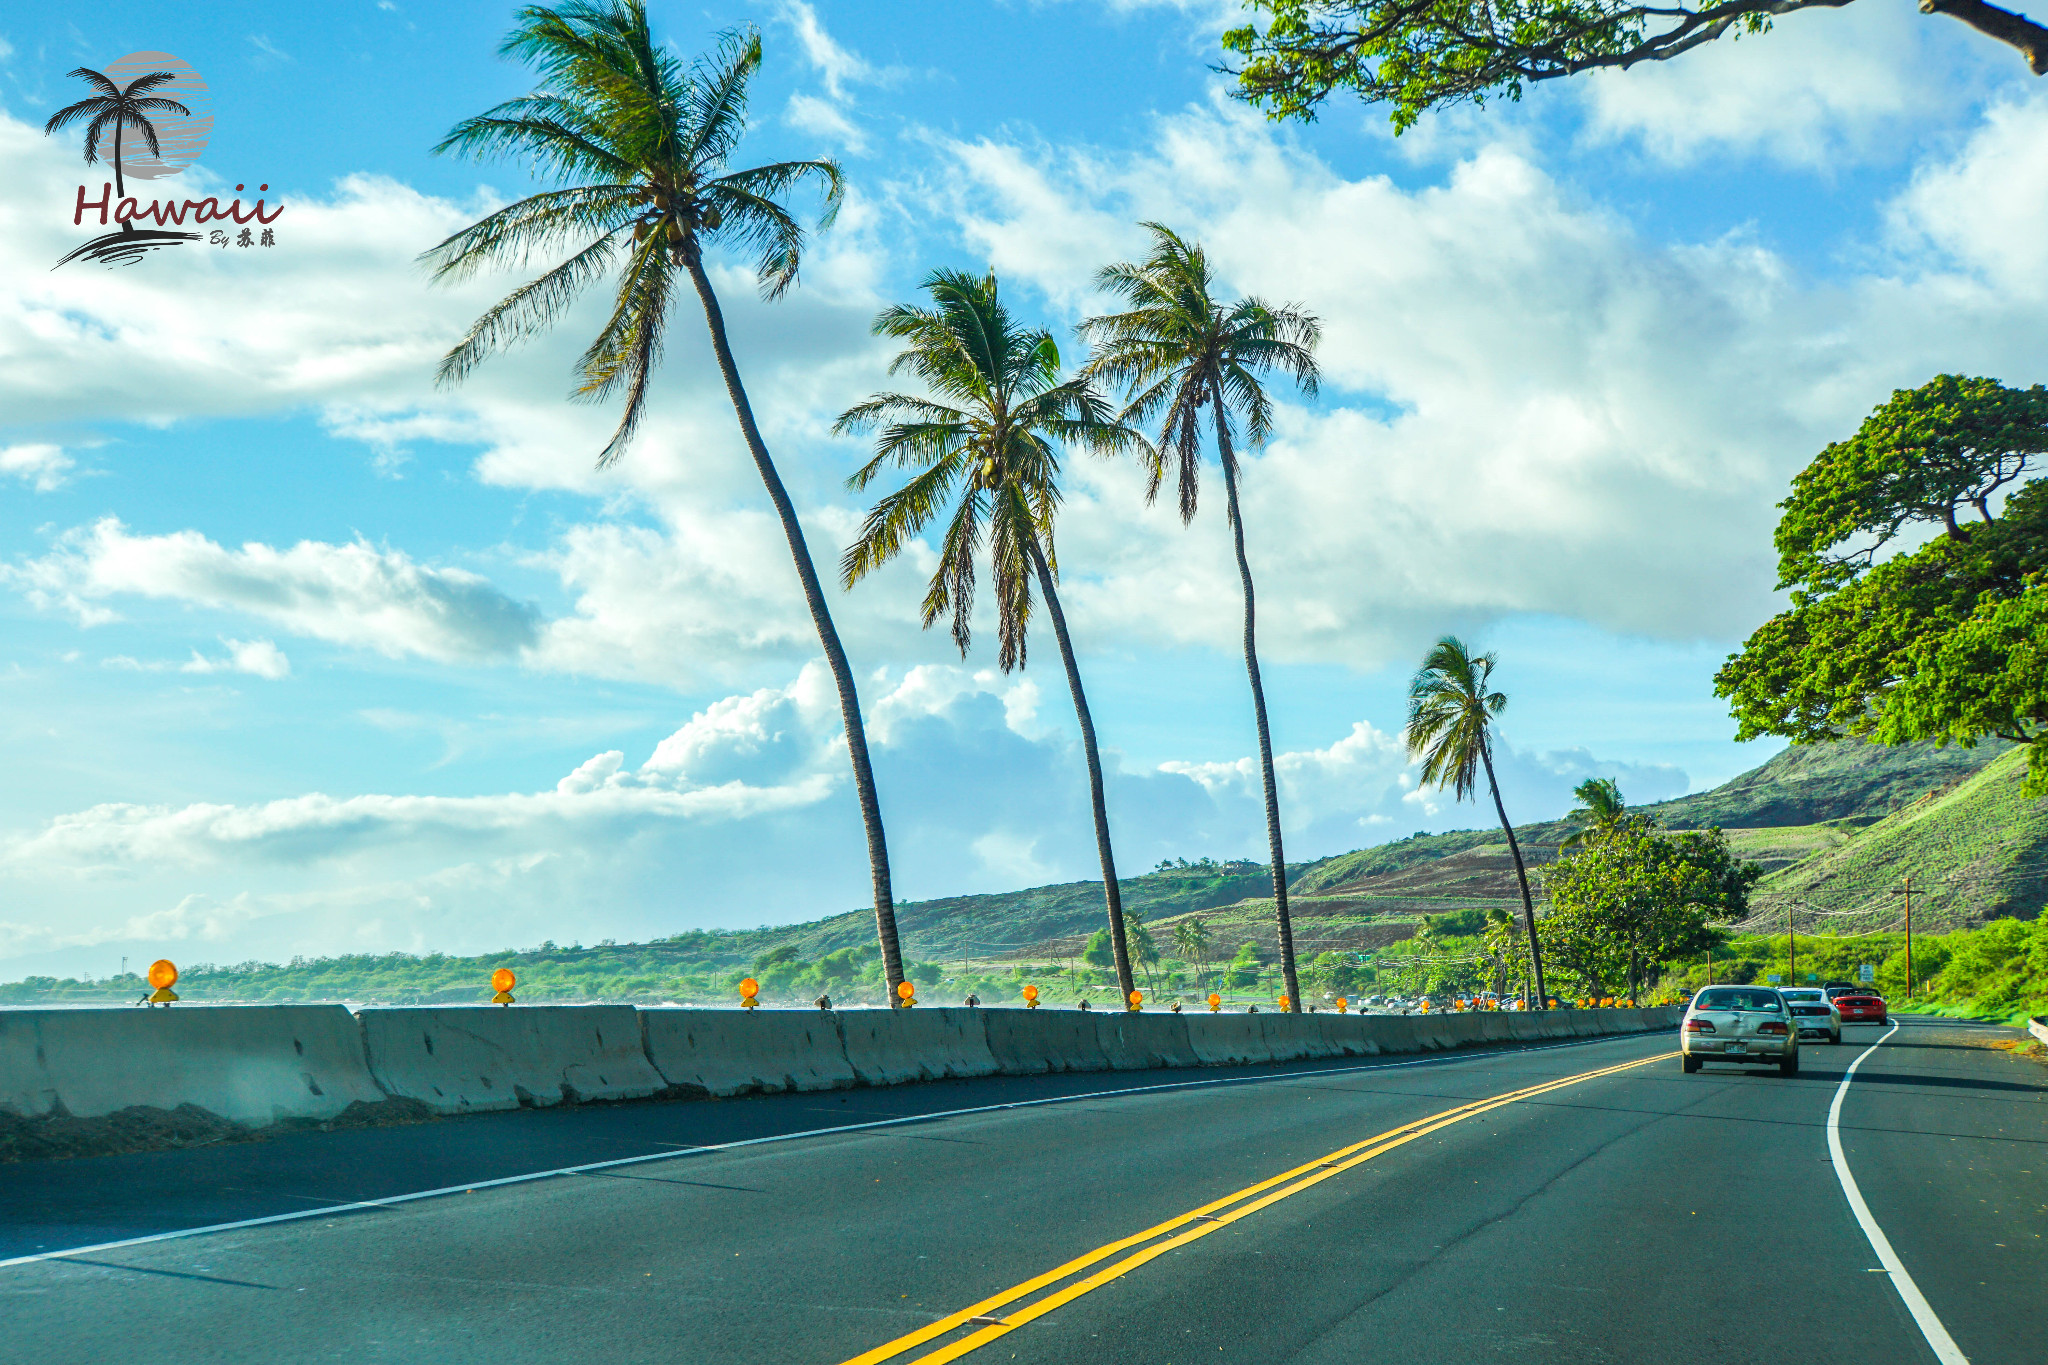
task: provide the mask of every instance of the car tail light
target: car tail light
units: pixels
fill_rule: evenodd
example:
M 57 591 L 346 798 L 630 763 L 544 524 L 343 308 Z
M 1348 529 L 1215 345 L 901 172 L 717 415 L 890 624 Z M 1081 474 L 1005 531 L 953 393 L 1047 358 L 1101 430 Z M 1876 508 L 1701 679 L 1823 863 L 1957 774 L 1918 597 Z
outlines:
M 1711 1022 L 1702 1018 L 1695 1017 L 1687 1021 L 1686 1030 L 1690 1032 L 1713 1033 L 1718 1032 Z
M 1785 1035 L 1788 1031 L 1787 1025 L 1779 1022 L 1764 1022 L 1758 1026 L 1756 1032 L 1760 1034 L 1777 1035 Z

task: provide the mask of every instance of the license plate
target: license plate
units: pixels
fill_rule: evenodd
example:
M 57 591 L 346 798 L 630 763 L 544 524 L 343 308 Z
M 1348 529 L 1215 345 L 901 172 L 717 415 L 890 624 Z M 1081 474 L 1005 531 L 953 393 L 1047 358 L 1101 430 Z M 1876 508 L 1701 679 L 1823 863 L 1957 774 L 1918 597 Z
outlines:
M 1726 1045 L 1726 1051 L 1732 1053 L 1739 1053 L 1746 1052 L 1747 1048 L 1746 1043 L 1736 1042 L 1732 1042 Z

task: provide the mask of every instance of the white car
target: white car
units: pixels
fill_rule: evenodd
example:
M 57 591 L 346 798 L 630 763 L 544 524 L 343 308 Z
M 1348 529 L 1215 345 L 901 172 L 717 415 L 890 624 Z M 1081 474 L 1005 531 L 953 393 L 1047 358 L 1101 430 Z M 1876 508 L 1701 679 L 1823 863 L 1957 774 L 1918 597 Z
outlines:
M 1783 1077 L 1799 1073 L 1799 1035 L 1783 993 L 1773 988 L 1749 986 L 1718 986 L 1701 989 L 1689 1006 L 1680 1027 L 1683 1072 L 1696 1073 L 1706 1061 L 1746 1064 L 1775 1064 Z
M 1839 1010 L 1823 988 L 1781 988 L 1779 992 L 1790 1005 L 1790 1012 L 1801 1038 L 1814 1038 L 1838 1046 L 1841 1041 L 1841 1018 Z

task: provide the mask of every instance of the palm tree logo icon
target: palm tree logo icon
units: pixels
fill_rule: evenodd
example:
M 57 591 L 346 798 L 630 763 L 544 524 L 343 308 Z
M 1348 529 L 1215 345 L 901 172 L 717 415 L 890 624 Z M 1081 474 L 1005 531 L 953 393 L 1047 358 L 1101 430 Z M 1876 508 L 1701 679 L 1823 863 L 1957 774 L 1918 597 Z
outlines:
M 113 203 L 100 209 L 103 224 L 109 206 L 119 220 L 117 230 L 93 239 L 59 260 L 60 266 L 80 257 L 109 264 L 131 264 L 156 248 L 200 239 L 200 234 L 157 230 L 136 225 L 137 210 L 128 199 L 130 184 L 179 175 L 205 148 L 212 126 L 212 94 L 196 70 L 169 52 L 143 51 L 120 57 L 97 70 L 83 65 L 66 74 L 88 84 L 90 95 L 59 110 L 44 123 L 46 136 L 83 124 L 83 158 L 90 167 L 107 157 L 114 171 Z M 81 210 L 89 206 L 81 189 Z M 138 216 L 153 217 L 145 207 Z
M 112 157 L 118 197 L 126 197 L 122 158 L 123 130 L 130 128 L 139 133 L 152 156 L 161 156 L 162 150 L 157 128 L 149 116 L 152 112 L 190 115 L 191 111 L 183 102 L 147 93 L 176 79 L 176 72 L 159 71 L 140 76 L 123 87 L 99 71 L 81 66 L 66 74 L 87 81 L 98 93 L 59 110 L 45 123 L 45 134 L 52 134 L 79 121 L 90 118 L 85 131 L 84 158 L 88 165 L 98 163 L 101 140 L 110 127 L 113 133 Z M 122 222 L 123 230 L 134 231 L 132 222 Z

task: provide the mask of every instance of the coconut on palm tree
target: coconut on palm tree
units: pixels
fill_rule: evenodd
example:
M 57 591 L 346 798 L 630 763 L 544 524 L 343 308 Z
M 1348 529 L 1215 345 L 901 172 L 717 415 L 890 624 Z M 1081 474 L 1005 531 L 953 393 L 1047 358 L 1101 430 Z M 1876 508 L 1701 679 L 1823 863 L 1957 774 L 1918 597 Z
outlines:
M 122 149 L 123 128 L 131 128 L 140 134 L 152 156 L 161 155 L 158 134 L 148 115 L 152 113 L 191 114 L 182 102 L 148 93 L 177 78 L 173 72 L 153 72 L 138 77 L 123 87 L 100 72 L 81 66 L 66 74 L 86 81 L 98 93 L 55 112 L 45 123 L 46 136 L 80 120 L 90 118 L 85 130 L 84 159 L 88 164 L 97 164 L 101 139 L 110 128 L 113 134 L 112 161 L 116 178 L 116 199 L 125 198 Z M 121 222 L 122 230 L 133 231 L 132 219 Z
M 1251 449 L 1261 448 L 1272 434 L 1273 408 L 1262 379 L 1276 372 L 1290 376 L 1305 393 L 1314 394 L 1319 374 L 1313 353 L 1320 331 L 1318 320 L 1302 309 L 1245 297 L 1229 304 L 1218 301 L 1204 250 L 1157 223 L 1144 224 L 1154 237 L 1152 253 L 1141 262 L 1112 264 L 1098 274 L 1098 285 L 1129 304 L 1125 311 L 1086 319 L 1080 329 L 1096 350 L 1084 372 L 1124 386 L 1129 396 L 1123 421 L 1161 420 L 1160 437 L 1149 465 L 1148 501 L 1154 498 L 1172 465 L 1183 523 L 1196 514 L 1205 430 L 1212 435 L 1223 478 L 1243 601 L 1242 645 L 1255 717 L 1282 970 L 1291 1009 L 1300 1006 L 1275 768 L 1256 642 L 1254 584 L 1246 551 L 1239 493 L 1241 470 L 1233 427 L 1234 414 Z
M 1424 787 L 1451 787 L 1457 800 L 1469 799 L 1483 771 L 1510 850 L 1525 914 L 1524 923 L 1530 956 L 1534 1007 L 1541 1008 L 1548 1002 L 1529 882 L 1519 844 L 1504 807 L 1491 755 L 1491 725 L 1507 706 L 1507 695 L 1490 689 L 1490 676 L 1498 661 L 1493 654 L 1473 655 L 1457 637 L 1445 636 L 1432 648 L 1410 685 L 1406 740 L 1409 756 L 1423 761 L 1419 780 Z
M 1085 757 L 1115 970 L 1126 1000 L 1134 986 L 1095 731 L 1057 589 L 1056 514 L 1059 504 L 1062 447 L 1075 446 L 1101 455 L 1146 448 L 1143 436 L 1114 420 L 1110 406 L 1086 378 L 1061 379 L 1059 351 L 1049 331 L 1019 324 L 1001 300 L 995 278 L 939 269 L 922 282 L 932 306 L 898 305 L 878 314 L 872 330 L 905 343 L 889 371 L 917 379 L 925 393 L 877 393 L 841 414 L 838 433 L 880 431 L 874 457 L 847 481 L 856 490 L 865 489 L 891 465 L 910 472 L 903 485 L 876 502 L 841 562 L 842 581 L 850 587 L 897 556 L 928 524 L 943 516 L 945 529 L 920 613 L 926 629 L 945 616 L 963 658 L 969 647 L 980 554 L 985 550 L 995 604 L 999 663 L 1006 672 L 1025 664 L 1035 585 L 1052 625 L 1076 711 Z
M 1573 794 L 1581 804 L 1568 812 L 1565 819 L 1573 827 L 1560 842 L 1560 849 L 1581 848 L 1590 838 L 1616 830 L 1628 816 L 1626 805 L 1617 783 L 1611 778 L 1589 778 L 1574 788 Z
M 562 184 L 490 214 L 424 253 L 438 280 L 461 280 L 488 266 L 519 268 L 531 256 L 567 256 L 487 311 L 440 363 L 439 381 L 457 383 L 488 356 L 549 327 L 590 286 L 616 273 L 615 298 L 601 330 L 579 360 L 574 397 L 593 401 L 623 394 L 623 415 L 597 463 L 605 467 L 621 456 L 643 417 L 679 287 L 686 281 L 703 309 L 716 362 L 749 451 L 779 517 L 838 695 L 868 845 L 878 937 L 892 1005 L 902 976 L 887 852 L 856 687 L 795 511 L 758 428 L 727 335 L 723 314 L 703 260 L 708 245 L 753 252 L 761 291 L 771 301 L 795 284 L 806 234 L 780 198 L 793 188 L 814 184 L 825 197 L 821 223 L 829 221 L 843 194 L 840 170 L 829 160 L 777 162 L 735 170 L 729 163 L 747 126 L 748 87 L 763 58 L 758 32 L 728 32 L 712 52 L 687 65 L 651 37 L 643 0 L 526 7 L 500 50 L 537 68 L 542 80 L 533 92 L 459 123 L 435 150 L 476 156 L 517 155 Z

